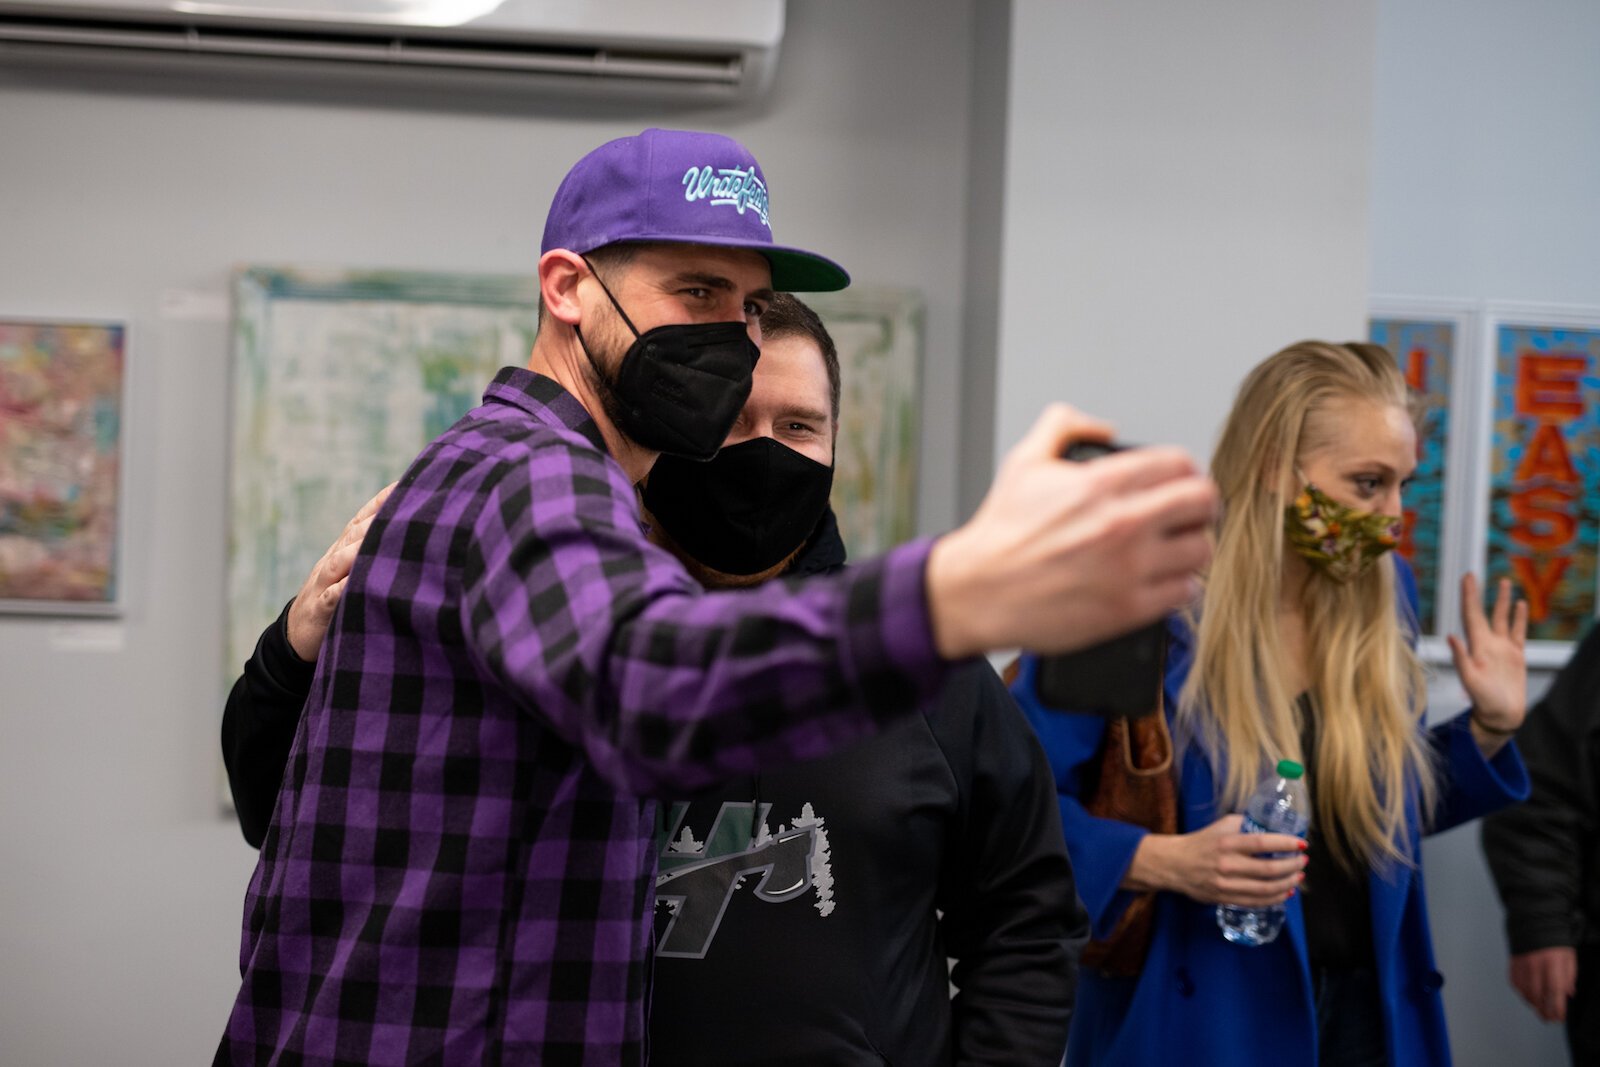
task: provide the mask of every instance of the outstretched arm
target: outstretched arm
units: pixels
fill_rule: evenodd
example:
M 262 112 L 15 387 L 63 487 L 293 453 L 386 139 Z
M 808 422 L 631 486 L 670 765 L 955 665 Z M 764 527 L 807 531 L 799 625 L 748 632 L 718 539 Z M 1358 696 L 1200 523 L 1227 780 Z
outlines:
M 1140 449 L 1079 465 L 1058 458 L 1062 447 L 1092 424 L 1057 407 L 1013 450 L 980 510 L 968 524 L 935 542 L 906 545 L 843 574 L 737 592 L 703 593 L 666 554 L 640 541 L 634 493 L 621 467 L 583 442 L 543 452 L 539 464 L 510 465 L 485 483 L 463 549 L 460 631 L 481 672 L 585 754 L 594 770 L 617 789 L 637 794 L 682 794 L 764 765 L 823 754 L 925 704 L 950 662 L 1002 646 L 1073 649 L 1157 618 L 1187 600 L 1210 550 L 1204 533 L 1215 514 L 1215 490 L 1177 449 Z M 429 530 L 430 518 L 396 515 L 386 539 Z

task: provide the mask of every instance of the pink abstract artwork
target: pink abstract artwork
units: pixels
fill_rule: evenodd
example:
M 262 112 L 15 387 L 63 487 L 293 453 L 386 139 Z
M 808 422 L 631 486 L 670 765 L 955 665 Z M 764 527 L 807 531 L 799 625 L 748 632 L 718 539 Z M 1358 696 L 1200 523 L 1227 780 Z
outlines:
M 111 610 L 117 605 L 117 561 L 125 329 L 121 324 L 0 320 L 0 610 L 62 611 Z

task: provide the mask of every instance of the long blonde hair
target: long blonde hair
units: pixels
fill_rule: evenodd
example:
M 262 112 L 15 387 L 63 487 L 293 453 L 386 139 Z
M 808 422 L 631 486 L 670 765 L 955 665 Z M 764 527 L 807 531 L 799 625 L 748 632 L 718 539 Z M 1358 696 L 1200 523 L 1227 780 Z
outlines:
M 1437 789 L 1429 752 L 1418 728 L 1424 712 L 1425 689 L 1423 669 L 1405 637 L 1396 606 L 1396 575 L 1390 556 L 1346 584 L 1312 578 L 1303 596 L 1309 693 L 1317 718 L 1317 752 L 1301 754 L 1299 695 L 1288 691 L 1278 627 L 1279 598 L 1286 541 L 1284 532 L 1285 484 L 1298 484 L 1298 459 L 1323 445 L 1342 401 L 1361 400 L 1407 407 L 1406 385 L 1392 357 L 1379 346 L 1308 341 L 1289 346 L 1258 365 L 1242 384 L 1212 460 L 1212 474 L 1220 489 L 1224 512 L 1197 626 L 1196 655 L 1179 706 L 1181 732 L 1201 743 L 1219 774 L 1219 804 L 1239 812 L 1265 772 L 1279 758 L 1307 762 L 1314 823 L 1326 831 L 1340 863 L 1349 869 L 1408 859 L 1404 809 L 1408 792 L 1419 789 L 1426 812 Z

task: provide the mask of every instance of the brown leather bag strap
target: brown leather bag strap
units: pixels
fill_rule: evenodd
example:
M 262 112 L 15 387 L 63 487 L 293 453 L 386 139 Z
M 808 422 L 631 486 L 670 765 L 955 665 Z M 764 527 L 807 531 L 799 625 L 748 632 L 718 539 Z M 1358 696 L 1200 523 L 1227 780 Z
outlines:
M 1116 719 L 1107 723 L 1100 752 L 1099 777 L 1084 804 L 1090 814 L 1115 819 L 1158 833 L 1174 833 L 1177 827 L 1177 792 L 1172 739 L 1165 712 L 1165 652 L 1154 712 L 1132 719 Z M 1108 938 L 1093 940 L 1085 947 L 1082 963 L 1113 976 L 1133 976 L 1140 973 L 1153 936 L 1156 896 L 1152 890 L 1135 894 Z
M 1128 729 L 1122 734 L 1123 756 L 1127 773 L 1138 777 L 1152 777 L 1169 773 L 1172 769 L 1173 749 L 1171 733 L 1166 721 L 1163 693 L 1156 709 L 1153 713 L 1128 721 Z

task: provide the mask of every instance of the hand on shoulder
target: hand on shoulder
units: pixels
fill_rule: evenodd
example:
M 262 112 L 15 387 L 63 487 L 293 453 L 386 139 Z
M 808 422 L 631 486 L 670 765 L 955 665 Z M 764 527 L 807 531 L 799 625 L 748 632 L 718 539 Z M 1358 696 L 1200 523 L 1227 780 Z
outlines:
M 340 535 L 313 567 L 291 605 L 286 622 L 286 636 L 295 655 L 305 662 L 315 662 L 361 544 L 374 517 L 396 484 L 391 482 L 366 502 L 351 519 Z

